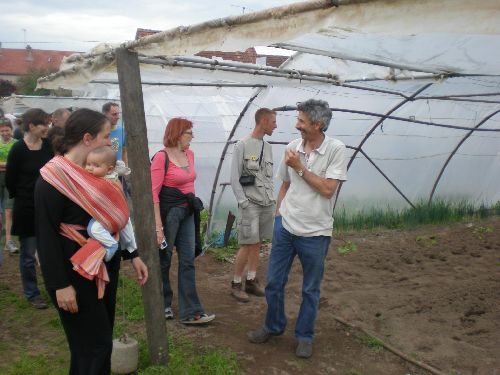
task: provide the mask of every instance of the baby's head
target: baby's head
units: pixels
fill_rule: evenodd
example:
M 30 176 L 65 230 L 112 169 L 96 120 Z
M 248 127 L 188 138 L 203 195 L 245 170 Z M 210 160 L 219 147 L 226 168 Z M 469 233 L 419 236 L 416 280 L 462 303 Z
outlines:
M 101 146 L 89 152 L 86 161 L 85 169 L 90 173 L 98 177 L 103 177 L 112 172 L 115 167 L 116 163 L 116 154 L 114 150 L 109 146 Z

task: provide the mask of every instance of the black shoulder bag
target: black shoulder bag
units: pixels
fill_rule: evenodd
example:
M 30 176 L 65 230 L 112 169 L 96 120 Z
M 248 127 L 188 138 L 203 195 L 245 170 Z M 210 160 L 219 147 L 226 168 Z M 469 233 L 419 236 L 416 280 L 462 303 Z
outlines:
M 242 186 L 253 186 L 255 183 L 255 175 L 242 175 L 241 177 L 240 175 L 239 181 Z M 262 146 L 260 155 L 259 160 L 259 169 L 260 169 L 262 161 L 263 156 L 264 142 L 263 140 L 262 142 Z

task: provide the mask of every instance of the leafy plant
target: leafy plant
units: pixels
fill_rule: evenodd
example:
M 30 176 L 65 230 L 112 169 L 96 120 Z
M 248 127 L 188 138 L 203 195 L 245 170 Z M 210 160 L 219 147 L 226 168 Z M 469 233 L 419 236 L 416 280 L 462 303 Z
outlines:
M 423 235 L 416 237 L 416 241 L 417 243 L 426 247 L 431 247 L 437 244 L 438 242 L 437 237 L 433 235 L 429 236 Z
M 339 254 L 344 255 L 348 254 L 352 252 L 356 252 L 358 249 L 358 248 L 356 244 L 349 240 L 345 241 L 344 240 L 344 245 L 338 247 L 337 250 Z
M 486 227 L 481 226 L 474 228 L 472 232 L 478 239 L 483 240 L 485 237 L 487 233 L 492 233 L 493 231 L 494 230 L 490 227 Z
M 0 79 L 0 97 L 4 97 L 11 96 L 11 94 L 15 93 L 16 89 L 16 87 L 12 82 L 8 80 Z

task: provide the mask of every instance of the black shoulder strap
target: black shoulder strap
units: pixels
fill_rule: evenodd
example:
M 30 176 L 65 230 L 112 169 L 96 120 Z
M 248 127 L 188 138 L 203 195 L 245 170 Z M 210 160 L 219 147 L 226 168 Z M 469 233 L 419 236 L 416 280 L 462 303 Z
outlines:
M 167 173 L 169 164 L 169 160 L 168 153 L 164 150 L 160 150 L 161 153 L 162 151 L 165 155 L 164 173 L 164 177 Z
M 168 170 L 169 160 L 168 153 L 164 150 L 159 150 L 153 157 L 152 159 L 154 159 L 156 155 L 160 152 L 164 153 L 165 155 L 164 173 L 164 178 Z
M 259 160 L 259 169 L 261 166 L 263 156 L 264 146 L 264 140 L 262 140 L 262 146 L 260 155 Z

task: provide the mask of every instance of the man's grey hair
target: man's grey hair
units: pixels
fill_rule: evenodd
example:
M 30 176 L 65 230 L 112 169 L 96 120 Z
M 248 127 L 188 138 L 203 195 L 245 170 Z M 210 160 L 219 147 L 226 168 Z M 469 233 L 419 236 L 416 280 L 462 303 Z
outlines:
M 70 112 L 67 108 L 58 108 L 60 109 L 56 109 L 52 114 L 53 117 L 57 117 L 58 118 L 62 117 L 65 113 L 71 114 L 71 110 Z
M 319 122 L 321 126 L 321 130 L 325 133 L 328 128 L 332 117 L 332 112 L 329 106 L 328 102 L 322 100 L 311 99 L 297 104 L 297 110 L 303 112 L 307 115 L 309 120 L 313 123 Z

